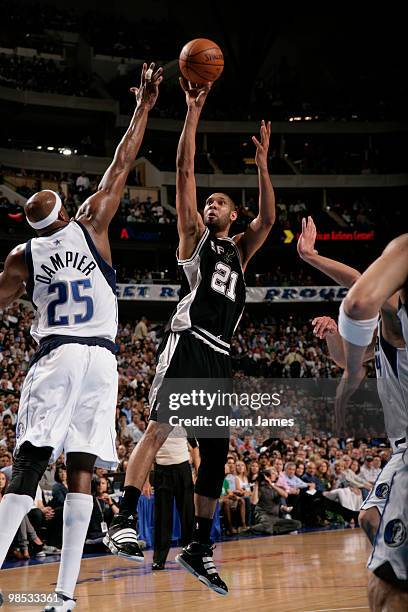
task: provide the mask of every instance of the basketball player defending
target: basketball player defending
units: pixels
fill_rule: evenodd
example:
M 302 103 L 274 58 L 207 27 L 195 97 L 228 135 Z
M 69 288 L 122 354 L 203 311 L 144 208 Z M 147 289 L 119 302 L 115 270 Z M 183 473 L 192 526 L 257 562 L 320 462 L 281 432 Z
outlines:
M 390 264 L 393 254 L 399 254 L 399 267 L 403 270 L 398 282 L 393 281 L 396 289 L 401 289 L 405 305 L 398 303 L 398 293 L 388 293 L 391 283 L 387 287 L 387 293 L 383 287 L 384 302 L 380 301 L 380 293 L 374 296 L 382 317 L 376 324 L 378 330 L 375 342 L 375 361 L 378 392 L 384 411 L 386 430 L 393 449 L 393 455 L 379 476 L 370 494 L 363 504 L 359 519 L 373 546 L 373 551 L 367 566 L 374 572 L 370 581 L 370 603 L 374 611 L 382 611 L 386 598 L 390 612 L 402 609 L 403 603 L 407 604 L 403 590 L 407 588 L 408 549 L 407 542 L 407 516 L 403 509 L 408 503 L 408 489 L 406 460 L 408 416 L 408 373 L 406 295 L 407 281 L 403 279 L 404 267 L 402 258 L 407 257 L 408 235 L 404 235 L 392 242 L 383 254 L 383 267 L 378 269 L 377 275 L 385 269 L 384 260 Z M 363 376 L 363 362 L 373 357 L 374 352 L 370 346 L 363 351 L 352 343 L 351 350 L 360 355 L 358 360 L 347 361 L 345 347 L 335 322 L 328 317 L 320 317 L 314 321 L 316 335 L 326 338 L 331 356 L 338 365 L 345 368 L 340 394 L 342 402 L 347 401 L 357 387 Z M 310 217 L 302 222 L 302 233 L 298 245 L 299 254 L 306 261 L 346 287 L 354 286 L 358 288 L 370 271 L 381 259 L 377 260 L 362 277 L 359 272 L 339 262 L 320 256 L 314 249 L 316 229 Z M 350 291 L 353 300 L 364 298 L 369 302 L 368 295 L 376 277 L 371 273 L 359 295 L 353 298 L 354 288 Z M 369 330 L 369 322 L 356 320 L 357 328 Z M 345 320 L 347 330 L 347 315 L 343 314 L 339 321 L 340 330 Z M 405 273 L 408 277 L 408 266 L 405 260 Z M 395 555 L 393 548 L 400 549 Z M 371 330 L 375 331 L 371 321 Z
M 65 501 L 63 519 L 63 545 L 57 586 L 58 602 L 45 610 L 64 612 L 73 610 L 76 605 L 73 598 L 85 539 L 93 506 L 90 485 L 95 462 L 103 467 L 115 467 L 117 463 L 115 444 L 115 414 L 117 395 L 117 368 L 114 354 L 117 329 L 117 304 L 115 288 L 115 272 L 111 266 L 111 255 L 108 234 L 108 227 L 118 208 L 127 177 L 142 142 L 149 112 L 157 98 L 162 68 L 153 73 L 154 66 L 143 65 L 140 88 L 134 88 L 136 107 L 129 127 L 117 149 L 112 163 L 103 176 L 97 192 L 85 201 L 71 222 L 57 193 L 47 190 L 39 191 L 29 199 L 25 208 L 27 221 L 36 230 L 38 237 L 18 246 L 8 255 L 3 272 L 0 276 L 0 307 L 4 308 L 27 291 L 37 312 L 31 331 L 39 346 L 32 360 L 22 389 L 17 424 L 17 441 L 11 482 L 0 505 L 0 566 L 24 516 L 32 507 L 38 483 L 49 462 L 54 462 L 63 450 L 66 456 L 69 492 Z
M 275 200 L 267 166 L 270 126 L 263 121 L 260 130 L 260 142 L 254 137 L 259 184 L 259 213 L 244 233 L 228 238 L 230 227 L 237 217 L 235 206 L 230 197 L 223 193 L 214 193 L 206 199 L 203 218 L 198 214 L 194 173 L 195 137 L 200 115 L 210 87 L 193 88 L 186 81 L 180 80 L 187 102 L 187 113 L 177 152 L 177 173 L 176 202 L 178 217 L 179 246 L 177 256 L 183 279 L 178 306 L 169 322 L 168 331 L 160 348 L 156 374 L 150 393 L 151 418 L 145 434 L 132 453 L 126 475 L 125 490 L 120 509 L 105 539 L 113 554 L 140 560 L 143 556 L 137 545 L 133 519 L 140 493 L 155 455 L 172 428 L 160 418 L 161 409 L 166 408 L 160 400 L 160 388 L 165 378 L 208 379 L 231 379 L 230 340 L 243 311 L 245 300 L 244 270 L 249 260 L 265 241 L 275 220 Z M 195 487 L 195 528 L 192 541 L 175 559 L 207 586 L 219 594 L 226 595 L 229 590 L 218 574 L 212 559 L 213 553 L 210 541 L 210 532 L 217 501 L 221 491 L 229 442 L 227 437 L 217 439 L 199 438 L 201 462 Z

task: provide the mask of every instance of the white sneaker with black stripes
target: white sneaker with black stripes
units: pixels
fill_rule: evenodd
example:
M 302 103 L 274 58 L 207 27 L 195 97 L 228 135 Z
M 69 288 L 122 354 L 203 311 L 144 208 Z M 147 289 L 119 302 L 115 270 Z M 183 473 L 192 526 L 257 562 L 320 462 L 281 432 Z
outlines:
M 43 610 L 43 612 L 72 612 L 76 607 L 76 600 L 69 598 L 62 594 L 58 593 L 54 593 L 57 597 L 57 601 L 47 606 Z
M 222 580 L 217 572 L 213 559 L 213 551 L 216 546 L 205 545 L 197 542 L 193 542 L 183 549 L 181 553 L 175 557 L 176 562 L 189 572 L 198 578 L 202 583 L 215 592 L 221 595 L 228 595 L 228 587 Z
M 113 554 L 124 558 L 139 562 L 144 562 L 144 556 L 137 539 L 136 520 L 133 516 L 127 517 L 117 514 L 114 518 L 109 529 L 104 538 L 103 542 Z

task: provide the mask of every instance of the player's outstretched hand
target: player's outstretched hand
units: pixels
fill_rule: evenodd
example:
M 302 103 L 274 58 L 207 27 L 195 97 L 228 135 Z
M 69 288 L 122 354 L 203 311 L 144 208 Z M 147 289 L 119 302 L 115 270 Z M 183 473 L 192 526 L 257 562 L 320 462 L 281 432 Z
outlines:
M 302 231 L 297 244 L 297 251 L 301 258 L 307 261 L 308 258 L 319 253 L 314 247 L 317 233 L 316 227 L 311 216 L 302 219 Z
M 198 110 L 201 110 L 209 92 L 212 86 L 212 81 L 202 85 L 194 84 L 188 81 L 183 77 L 179 78 L 180 85 L 182 89 L 185 93 L 186 98 L 186 102 L 189 109 L 194 108 Z
M 255 162 L 259 169 L 267 169 L 268 154 L 271 131 L 271 123 L 269 120 L 267 123 L 262 119 L 260 130 L 260 141 L 254 136 L 252 136 L 252 140 L 256 147 Z
M 317 337 L 321 339 L 325 339 L 327 335 L 331 335 L 337 333 L 338 329 L 337 324 L 331 317 L 325 316 L 315 318 L 312 322 L 313 328 L 313 332 Z
M 162 72 L 163 74 L 163 68 L 159 68 L 155 71 L 155 64 L 151 63 L 148 69 L 146 62 L 142 67 L 140 87 L 133 87 L 129 90 L 135 94 L 136 104 L 139 108 L 145 106 L 149 111 L 153 108 L 157 99 L 159 91 L 159 86 L 163 79 Z

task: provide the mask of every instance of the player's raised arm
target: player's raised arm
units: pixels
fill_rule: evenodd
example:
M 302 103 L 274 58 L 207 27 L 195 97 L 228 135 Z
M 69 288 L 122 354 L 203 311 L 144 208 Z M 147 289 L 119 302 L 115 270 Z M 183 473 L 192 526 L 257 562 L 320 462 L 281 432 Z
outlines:
M 189 259 L 197 243 L 205 228 L 202 218 L 197 209 L 196 185 L 194 173 L 194 162 L 196 147 L 195 141 L 197 128 L 203 106 L 211 86 L 211 82 L 203 87 L 194 87 L 183 78 L 180 78 L 180 84 L 186 96 L 187 112 L 182 133 L 179 140 L 176 162 L 176 203 L 179 240 L 179 259 Z
M 271 130 L 271 123 L 262 121 L 260 131 L 260 141 L 254 135 L 252 139 L 256 147 L 255 161 L 258 168 L 259 200 L 259 211 L 257 216 L 250 224 L 245 232 L 234 237 L 234 239 L 237 243 L 241 253 L 243 267 L 244 269 L 250 259 L 262 245 L 266 239 L 275 221 L 276 213 L 274 192 L 270 178 L 268 167 L 268 154 Z
M 14 248 L 6 258 L 3 272 L 0 273 L 0 308 L 5 308 L 11 304 L 14 300 L 18 298 L 26 292 L 25 286 L 25 282 L 28 277 L 28 271 L 25 264 L 24 255 L 25 245 L 19 245 Z
M 351 288 L 357 280 L 361 277 L 361 273 L 357 270 L 336 260 L 319 255 L 315 247 L 317 231 L 313 220 L 310 216 L 302 219 L 302 231 L 298 241 L 297 248 L 300 257 L 305 261 L 328 276 L 338 284 L 347 288 Z M 383 325 L 382 332 L 387 341 L 394 345 L 399 346 L 403 345 L 401 329 L 400 323 L 396 314 L 398 307 L 398 295 L 397 293 L 392 296 L 382 305 L 381 310 Z
M 351 289 L 340 307 L 339 330 L 344 342 L 347 368 L 351 374 L 359 370 L 363 361 L 366 348 L 370 343 L 377 324 L 379 311 L 382 305 L 398 291 L 406 291 L 408 275 L 408 233 L 398 237 L 387 246 L 383 253 L 363 274 Z
M 338 261 L 319 255 L 315 247 L 317 231 L 313 220 L 310 216 L 302 219 L 302 231 L 297 244 L 298 255 L 305 261 L 328 276 L 341 286 L 350 288 L 361 275 L 359 271 Z
M 116 212 L 120 203 L 120 199 L 128 176 L 141 145 L 145 131 L 149 111 L 153 108 L 158 96 L 159 86 L 162 80 L 162 67 L 154 71 L 154 63 L 147 69 L 147 64 L 143 64 L 140 86 L 131 88 L 135 95 L 136 107 L 128 129 L 116 149 L 113 161 L 106 171 L 98 187 L 98 191 L 87 199 L 79 209 L 75 218 L 90 225 L 96 234 L 106 234 L 110 223 Z

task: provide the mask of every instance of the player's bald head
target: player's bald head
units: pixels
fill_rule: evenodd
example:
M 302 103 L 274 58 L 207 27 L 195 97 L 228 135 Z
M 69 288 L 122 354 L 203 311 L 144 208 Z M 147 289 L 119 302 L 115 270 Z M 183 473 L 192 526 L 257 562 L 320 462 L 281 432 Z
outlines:
M 43 190 L 36 193 L 28 199 L 25 205 L 25 213 L 29 222 L 34 223 L 42 222 L 44 220 L 51 214 L 59 200 L 59 198 L 56 193 L 50 190 Z M 69 221 L 68 215 L 64 207 L 62 205 L 55 220 L 51 221 L 50 225 L 56 221 L 56 220 Z

